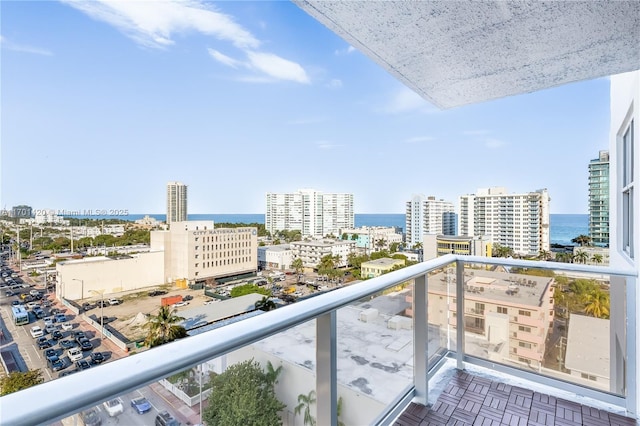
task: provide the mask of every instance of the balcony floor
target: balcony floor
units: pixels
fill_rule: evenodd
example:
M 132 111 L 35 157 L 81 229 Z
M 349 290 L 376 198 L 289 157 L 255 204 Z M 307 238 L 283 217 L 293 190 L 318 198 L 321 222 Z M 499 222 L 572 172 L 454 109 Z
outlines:
M 637 422 L 633 419 L 563 399 L 536 392 L 528 389 L 503 383 L 474 375 L 464 371 L 457 371 L 431 408 L 412 402 L 394 424 L 398 426 L 539 426 L 547 425 L 566 426 L 582 425 L 587 426 L 637 426 Z

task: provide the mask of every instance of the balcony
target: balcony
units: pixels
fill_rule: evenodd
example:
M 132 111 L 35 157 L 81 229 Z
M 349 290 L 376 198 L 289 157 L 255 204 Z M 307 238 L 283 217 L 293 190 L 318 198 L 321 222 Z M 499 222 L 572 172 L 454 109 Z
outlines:
M 491 376 L 500 383 L 525 380 L 552 391 L 580 395 L 630 416 L 637 416 L 635 379 L 638 359 L 634 349 L 637 332 L 636 307 L 628 303 L 622 307 L 616 297 L 611 296 L 611 312 L 623 311 L 627 320 L 622 322 L 606 321 L 610 333 L 621 333 L 628 338 L 625 348 L 610 348 L 606 355 L 624 365 L 613 363 L 605 385 L 574 378 L 568 368 L 578 369 L 580 365 L 570 365 L 570 352 L 578 347 L 584 352 L 583 342 L 564 341 L 546 349 L 563 361 L 561 366 L 534 365 L 513 358 L 508 342 L 501 341 L 501 332 L 509 339 L 509 317 L 486 310 L 486 336 L 455 332 L 464 329 L 465 316 L 443 317 L 440 324 L 427 323 L 427 296 L 431 286 L 443 285 L 429 274 L 455 263 L 457 284 L 450 295 L 456 297 L 457 312 L 465 312 L 464 268 L 474 268 L 474 275 L 491 273 L 482 265 L 499 265 L 514 268 L 528 268 L 615 277 L 611 282 L 611 291 L 622 289 L 626 300 L 635 300 L 636 271 L 582 265 L 454 255 L 447 255 L 203 333 L 3 397 L 2 424 L 46 424 L 62 419 L 107 400 L 144 387 L 197 366 L 215 369 L 242 359 L 270 360 L 285 367 L 276 392 L 291 407 L 298 395 L 314 390 L 317 398 L 312 411 L 318 425 L 337 425 L 338 397 L 345 399 L 340 420 L 346 424 L 391 424 L 412 402 L 424 405 L 437 400 L 442 390 L 439 375 L 455 375 L 464 370 Z M 405 295 L 387 295 L 384 291 L 413 279 L 413 318 L 382 315 L 386 305 L 393 314 L 405 301 Z M 515 299 L 492 289 L 491 294 L 501 304 Z M 286 408 L 282 418 L 285 424 L 299 424 L 300 418 L 289 417 Z M 542 353 L 530 349 L 532 360 L 542 360 Z M 525 357 L 527 349 L 518 347 L 516 354 Z M 595 334 L 585 338 L 599 339 Z M 384 325 L 377 329 L 376 321 Z

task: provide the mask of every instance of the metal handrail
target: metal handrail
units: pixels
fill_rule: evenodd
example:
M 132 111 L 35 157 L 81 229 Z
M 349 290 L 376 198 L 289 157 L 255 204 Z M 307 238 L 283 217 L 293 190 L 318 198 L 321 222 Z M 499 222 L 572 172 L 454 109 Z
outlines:
M 1 397 L 2 423 L 7 425 L 50 423 L 96 405 L 103 401 L 134 390 L 186 369 L 190 368 L 334 311 L 403 282 L 417 278 L 437 269 L 458 261 L 473 264 L 484 264 L 536 268 L 631 277 L 638 276 L 636 271 L 615 268 L 497 258 L 491 258 L 450 254 L 337 290 L 207 332 L 174 342 L 91 369 Z M 88 392 L 87 383 L 91 388 Z

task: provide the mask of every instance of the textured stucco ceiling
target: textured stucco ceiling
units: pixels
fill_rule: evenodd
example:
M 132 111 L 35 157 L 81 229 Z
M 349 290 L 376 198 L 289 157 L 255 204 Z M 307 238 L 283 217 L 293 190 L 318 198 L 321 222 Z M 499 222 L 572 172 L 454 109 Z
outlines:
M 590 79 L 640 69 L 640 1 L 564 1 L 542 2 L 518 1 L 355 1 L 293 0 L 298 6 L 379 64 L 401 81 L 436 106 L 447 108 L 538 90 L 580 80 Z

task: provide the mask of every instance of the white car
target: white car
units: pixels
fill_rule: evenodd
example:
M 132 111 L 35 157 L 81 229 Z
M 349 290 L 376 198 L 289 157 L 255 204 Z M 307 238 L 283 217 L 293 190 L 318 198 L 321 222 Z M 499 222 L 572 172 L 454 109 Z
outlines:
M 42 337 L 44 334 L 43 330 L 38 326 L 34 326 L 30 329 L 30 333 L 34 339 L 35 338 Z
M 67 354 L 71 362 L 75 362 L 83 358 L 83 353 L 81 349 L 79 348 L 72 348 L 67 351 Z
M 114 398 L 116 399 L 109 400 L 104 402 L 103 404 L 105 409 L 111 418 L 112 417 L 116 416 L 124 412 L 124 407 L 121 399 L 119 398 Z
M 43 318 L 44 324 L 46 326 L 50 326 L 54 324 L 54 317 L 50 316 Z
M 178 302 L 173 305 L 174 308 L 185 306 L 186 306 L 190 303 L 189 302 L 183 301 L 179 302 Z
M 71 323 L 65 322 L 61 324 L 62 331 L 63 330 L 70 330 L 74 327 L 73 326 Z
M 38 302 L 28 302 L 26 306 L 30 309 L 35 309 L 36 307 L 40 307 L 40 303 Z

